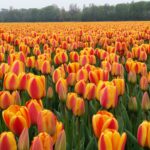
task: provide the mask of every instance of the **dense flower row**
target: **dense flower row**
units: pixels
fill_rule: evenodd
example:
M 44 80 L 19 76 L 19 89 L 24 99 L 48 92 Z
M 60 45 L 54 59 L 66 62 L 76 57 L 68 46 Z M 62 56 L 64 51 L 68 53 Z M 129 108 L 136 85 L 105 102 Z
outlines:
M 149 86 L 150 80 L 150 33 L 149 22 L 139 22 L 131 23 L 74 23 L 51 24 L 47 23 L 41 24 L 1 24 L 0 29 L 0 125 L 0 149 L 13 150 L 19 149 L 20 150 L 41 150 L 88 149 L 111 150 L 125 150 L 136 149 L 144 147 L 150 148 L 149 136 L 150 132 L 149 122 L 150 114 L 150 97 L 149 99 L 150 90 Z

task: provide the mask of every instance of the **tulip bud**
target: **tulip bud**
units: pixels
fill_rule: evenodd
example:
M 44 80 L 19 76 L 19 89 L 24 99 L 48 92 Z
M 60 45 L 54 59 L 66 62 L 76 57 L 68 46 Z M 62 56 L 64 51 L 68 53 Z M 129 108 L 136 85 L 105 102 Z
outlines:
M 18 150 L 29 150 L 29 138 L 28 129 L 26 128 L 24 128 L 19 138 L 18 143 Z
M 67 80 L 62 78 L 61 78 L 57 81 L 56 86 L 56 91 L 58 94 L 60 100 L 65 101 L 67 97 L 67 93 L 68 89 Z
M 142 76 L 140 80 L 140 88 L 145 91 L 146 90 L 148 89 L 148 80 L 146 76 Z
M 128 74 L 128 81 L 132 83 L 136 83 L 137 79 L 136 74 L 133 70 L 133 73 L 131 70 Z
M 50 87 L 48 87 L 47 92 L 47 96 L 48 98 L 52 98 L 53 96 L 53 89 L 50 85 Z
M 55 150 L 66 150 L 66 135 L 64 130 L 62 130 L 59 134 L 57 139 L 56 142 L 55 146 Z
M 142 109 L 147 111 L 148 110 L 150 109 L 150 100 L 149 96 L 147 92 L 144 92 L 142 99 Z
M 18 91 L 14 91 L 13 90 L 12 95 L 14 98 L 14 104 L 19 105 L 21 105 L 21 100 L 20 95 Z
M 131 97 L 129 100 L 128 106 L 129 110 L 136 112 L 138 108 L 136 97 Z

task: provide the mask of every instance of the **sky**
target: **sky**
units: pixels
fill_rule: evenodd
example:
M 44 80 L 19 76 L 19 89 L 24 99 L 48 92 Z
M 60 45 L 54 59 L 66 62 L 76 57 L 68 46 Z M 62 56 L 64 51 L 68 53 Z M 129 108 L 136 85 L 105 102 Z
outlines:
M 102 5 L 107 4 L 114 5 L 120 3 L 125 3 L 132 2 L 133 0 L 0 0 L 0 9 L 3 8 L 9 9 L 10 7 L 11 5 L 11 7 L 19 9 L 20 8 L 41 8 L 49 5 L 56 4 L 59 8 L 63 8 L 62 7 L 66 9 L 67 10 L 69 9 L 69 5 L 72 4 L 77 4 L 78 7 L 82 9 L 84 4 L 86 6 L 87 6 L 92 3 L 96 5 Z M 141 0 L 135 0 L 133 1 L 136 2 Z M 150 1 L 148 0 L 143 0 L 146 1 Z

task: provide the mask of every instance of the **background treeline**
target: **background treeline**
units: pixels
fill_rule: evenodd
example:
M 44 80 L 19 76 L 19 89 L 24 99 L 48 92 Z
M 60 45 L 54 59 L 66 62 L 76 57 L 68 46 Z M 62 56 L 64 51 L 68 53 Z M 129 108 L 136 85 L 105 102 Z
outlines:
M 86 7 L 84 6 L 82 10 L 77 7 L 77 5 L 71 4 L 69 10 L 66 10 L 55 5 L 48 6 L 41 9 L 35 9 L 37 8 L 29 9 L 14 9 L 10 8 L 9 10 L 7 9 L 1 9 L 0 14 L 0 22 L 34 22 L 39 21 L 43 22 L 48 21 L 115 21 L 136 20 L 150 20 L 150 2 L 137 2 L 135 3 L 133 2 L 131 3 L 112 5 L 97 6 L 93 4 L 90 5 Z

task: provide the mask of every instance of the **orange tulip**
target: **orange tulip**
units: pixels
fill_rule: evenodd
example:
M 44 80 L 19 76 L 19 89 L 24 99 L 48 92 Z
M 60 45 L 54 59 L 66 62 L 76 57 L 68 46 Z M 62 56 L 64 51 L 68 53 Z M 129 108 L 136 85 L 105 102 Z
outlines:
M 71 86 L 75 85 L 76 81 L 76 73 L 69 73 L 67 79 L 67 84 Z
M 93 83 L 88 83 L 86 86 L 84 96 L 85 99 L 91 100 L 95 98 L 96 92 L 96 85 Z
M 146 76 L 142 76 L 140 80 L 140 88 L 143 90 L 147 90 L 148 88 L 148 80 Z
M 18 77 L 18 89 L 21 90 L 26 90 L 27 84 L 27 75 L 23 72 L 19 74 Z
M 112 81 L 117 88 L 118 94 L 119 95 L 123 95 L 125 92 L 125 83 L 124 79 L 122 79 L 116 78 L 118 79 L 113 79 Z
M 30 150 L 53 150 L 53 141 L 51 136 L 45 132 L 41 132 L 43 133 L 40 133 L 35 137 L 34 138 L 31 145 Z
M 77 74 L 76 75 L 76 80 L 78 81 L 83 80 L 87 81 L 88 79 L 88 74 L 87 70 L 82 68 L 83 69 L 78 70 Z
M 117 88 L 118 87 L 109 85 L 105 87 L 100 91 L 100 104 L 107 109 L 111 108 L 112 107 L 113 108 L 117 106 L 118 100 L 118 95 Z
M 72 62 L 74 63 L 69 63 L 67 69 L 69 74 L 70 73 L 77 73 L 77 72 L 80 68 L 80 64 L 77 62 Z
M 61 78 L 65 78 L 65 73 L 64 69 L 60 68 L 58 68 L 54 70 L 52 77 L 54 83 L 55 83 Z
M 84 80 L 81 80 L 77 82 L 75 86 L 75 92 L 79 94 L 84 95 L 85 89 L 86 88 L 86 84 Z
M 125 145 L 126 143 L 127 137 L 126 133 L 124 133 L 121 135 L 115 130 L 105 130 L 101 135 L 98 142 L 98 150 L 123 150 L 125 149 Z
M 42 61 L 41 68 L 40 69 L 42 73 L 42 74 L 46 74 L 50 73 L 51 69 L 50 66 L 50 62 L 46 60 L 44 61 Z
M 114 116 L 113 115 L 113 114 L 107 111 L 98 111 L 97 114 L 93 115 L 92 120 L 92 124 L 94 133 L 97 138 L 99 138 L 102 132 L 106 130 L 107 129 L 113 129 L 117 131 L 119 127 L 118 128 L 118 123 Z
M 8 128 L 15 133 L 15 134 L 20 135 L 22 131 L 25 127 L 28 128 L 30 127 L 30 118 L 29 113 L 26 107 L 22 106 L 15 105 L 11 105 L 10 107 L 3 111 L 2 115 L 3 117 L 3 119 Z
M 115 62 L 112 64 L 112 68 L 111 73 L 114 77 L 114 75 L 117 76 L 122 76 L 124 72 L 124 68 L 123 68 L 122 64 L 120 64 Z
M 79 54 L 78 53 L 73 51 L 74 52 L 70 52 L 70 58 L 71 62 L 78 62 L 79 60 Z
M 10 71 L 16 74 L 17 75 L 20 73 L 25 71 L 25 69 L 24 65 L 22 61 L 17 60 L 15 61 L 14 61 L 10 68 Z
M 37 123 L 38 131 L 41 132 L 46 132 L 51 135 L 54 135 L 56 130 L 56 125 L 57 119 L 55 115 L 50 110 L 46 110 L 46 109 L 44 110 L 39 112 L 37 118 Z
M 62 78 L 61 78 L 57 81 L 56 86 L 56 91 L 58 94 L 60 100 L 65 101 L 67 97 L 67 93 L 68 89 L 67 80 Z
M 32 125 L 33 124 L 36 124 L 37 122 L 37 117 L 39 112 L 42 111 L 43 107 L 42 101 L 40 100 L 31 99 L 31 100 L 26 102 L 26 106 L 28 109 L 31 120 Z
M 77 97 L 77 93 L 69 93 L 68 92 L 67 97 L 66 105 L 69 110 L 71 110 L 75 104 L 75 102 L 78 96 Z
M 53 90 L 54 89 L 50 86 L 49 88 L 48 86 L 47 92 L 47 96 L 48 98 L 52 98 L 54 93 Z
M 45 77 L 43 76 L 35 76 L 31 77 L 28 81 L 27 86 L 28 95 L 29 94 L 31 98 L 35 99 L 39 99 L 45 96 L 46 95 L 45 86 Z
M 73 114 L 76 116 L 80 116 L 84 114 L 85 112 L 85 104 L 83 98 L 78 97 L 75 101 L 75 103 L 72 108 Z
M 137 138 L 139 145 L 143 146 L 141 147 L 146 147 L 150 148 L 150 122 L 146 121 L 144 121 L 139 125 L 137 133 Z
M 3 83 L 4 89 L 11 90 L 17 90 L 18 88 L 18 79 L 16 74 L 14 73 L 8 72 L 10 73 L 5 74 L 4 81 Z
M 15 138 L 12 132 L 4 132 L 0 134 L 0 150 L 17 150 L 17 146 Z
M 27 57 L 26 62 L 26 67 L 33 68 L 35 67 L 35 56 L 30 56 L 32 57 Z
M 9 107 L 9 106 L 14 104 L 14 97 L 9 93 L 11 92 L 6 91 L 2 91 L 0 94 L 0 107 L 1 109 L 5 109 Z

